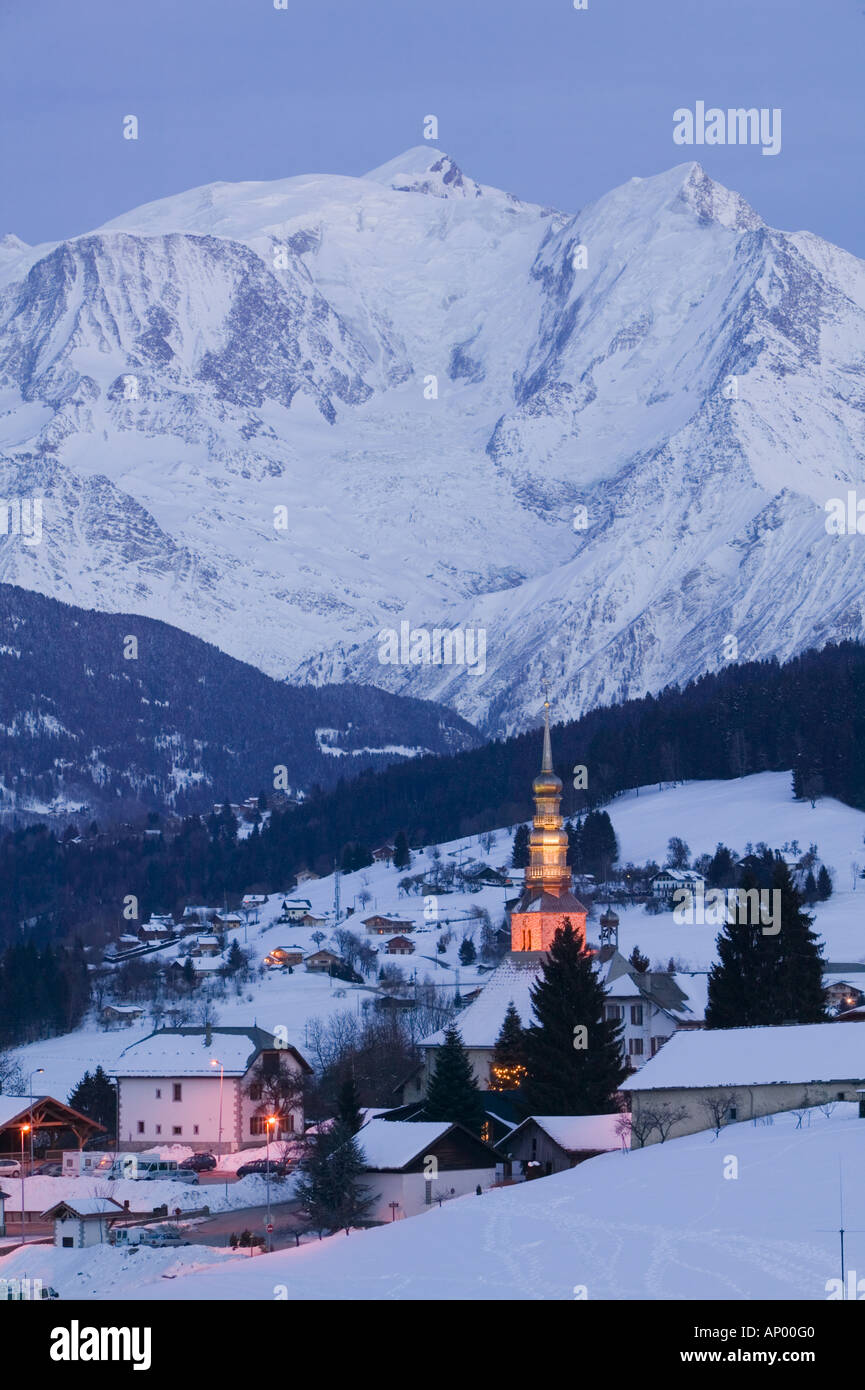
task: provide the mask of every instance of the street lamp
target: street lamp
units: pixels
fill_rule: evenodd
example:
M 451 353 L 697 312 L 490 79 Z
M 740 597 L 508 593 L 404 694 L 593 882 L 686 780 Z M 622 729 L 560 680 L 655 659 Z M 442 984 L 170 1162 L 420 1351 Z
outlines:
M 271 1214 L 270 1191 L 270 1170 L 269 1149 L 271 1129 L 277 1122 L 277 1116 L 266 1116 L 266 1199 L 267 1209 L 266 1213 L 267 1237 L 266 1245 L 269 1254 L 272 1247 L 270 1227 L 272 1223 Z
M 36 1074 L 44 1074 L 44 1069 L 40 1067 L 30 1072 L 29 1085 L 30 1109 L 29 1117 L 30 1125 L 30 1174 L 32 1177 L 33 1165 L 33 1098 L 33 1076 Z
M 21 1147 L 20 1170 L 21 1192 L 21 1238 L 22 1244 L 25 1243 L 24 1221 L 25 1205 L 24 1157 L 24 1137 L 26 1133 L 31 1131 L 31 1125 L 25 1124 L 20 1126 L 21 1132 Z
M 217 1147 L 220 1158 L 221 1156 L 222 1128 L 223 1080 L 224 1082 L 224 1065 L 219 1059 L 211 1059 L 211 1066 L 219 1066 L 220 1072 L 219 1105 L 218 1128 L 218 1138 Z M 226 1171 L 225 1182 L 225 1196 L 228 1200 L 228 1175 Z

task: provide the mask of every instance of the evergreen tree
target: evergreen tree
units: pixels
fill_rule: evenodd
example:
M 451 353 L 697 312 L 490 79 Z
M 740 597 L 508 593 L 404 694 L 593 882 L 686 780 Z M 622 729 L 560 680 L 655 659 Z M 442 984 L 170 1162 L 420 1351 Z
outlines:
M 429 1084 L 423 1113 L 427 1119 L 459 1123 L 479 1135 L 485 1114 L 483 1100 L 469 1059 L 456 1028 L 451 1026 L 446 1029 L 443 1043 L 436 1051 L 434 1071 Z
M 831 877 L 825 865 L 821 865 L 817 879 L 817 887 L 818 897 L 820 901 L 825 901 L 831 896 L 833 889 Z
M 767 1011 L 772 988 L 773 961 L 767 945 L 768 939 L 762 932 L 761 925 L 737 920 L 746 914 L 734 910 L 717 938 L 718 961 L 713 964 L 709 972 L 706 1028 L 725 1028 L 755 1026 L 768 1022 Z M 758 880 L 752 872 L 746 872 L 739 892 L 751 892 L 758 887 Z
M 603 1018 L 605 993 L 594 968 L 592 957 L 583 949 L 568 917 L 557 931 L 536 983 L 531 987 L 531 998 L 536 1020 L 525 1031 L 525 1060 L 528 1075 L 522 1089 L 522 1100 L 529 1113 L 555 1115 L 585 1115 L 615 1112 L 614 1096 L 627 1072 L 621 1053 L 621 1024 Z
M 522 869 L 527 868 L 530 862 L 529 831 L 527 825 L 519 825 L 515 832 L 512 853 L 512 867 Z
M 823 974 L 824 962 L 819 938 L 811 930 L 815 918 L 803 910 L 802 901 L 792 882 L 789 870 L 783 860 L 777 860 L 772 888 L 780 893 L 780 930 L 777 935 L 768 938 L 776 952 L 773 1001 L 775 1015 L 770 1021 L 781 1023 L 810 1023 L 823 1021 L 827 1016 Z
M 358 1096 L 353 1077 L 349 1075 L 343 1082 L 340 1088 L 337 1101 L 337 1121 L 341 1124 L 353 1135 L 359 1131 L 363 1123 Z
M 247 959 L 236 938 L 234 938 L 229 948 L 224 969 L 226 974 L 234 975 L 245 968 L 247 964 Z
M 707 884 L 710 887 L 728 888 L 734 886 L 736 881 L 736 867 L 733 852 L 722 843 L 718 843 L 706 874 Z
M 360 1184 L 359 1180 L 364 1170 L 364 1159 L 354 1132 L 337 1119 L 332 1125 L 320 1127 L 308 1144 L 295 1187 L 295 1194 L 313 1229 L 319 1232 L 349 1229 L 364 1219 L 375 1199 L 368 1188 Z
M 473 941 L 471 937 L 466 937 L 461 943 L 458 952 L 458 957 L 461 965 L 468 966 L 474 963 L 476 959 L 476 949 Z
M 495 1046 L 493 1061 L 491 1066 L 490 1089 L 496 1091 L 518 1090 L 526 1076 L 524 1034 L 519 1015 L 512 1000 L 508 1005 Z
M 806 904 L 811 905 L 818 901 L 818 894 L 817 883 L 812 869 L 808 869 L 803 891 L 803 897 Z
M 72 1108 L 92 1119 L 113 1135 L 116 1128 L 116 1090 L 100 1063 L 92 1076 L 87 1070 L 81 1080 L 68 1095 L 68 1103 Z
M 780 858 L 774 862 L 772 891 L 779 893 L 774 923 L 762 922 L 757 913 L 740 905 L 717 939 L 719 960 L 709 972 L 706 1027 L 723 1028 L 818 1022 L 826 1017 L 819 939 L 810 929 L 814 919 L 803 910 L 801 898 L 793 885 L 786 865 Z M 749 874 L 743 882 L 742 889 L 755 889 L 758 879 Z M 779 930 L 767 933 L 764 926 L 777 926 Z
M 609 816 L 606 811 L 593 811 L 588 813 L 583 823 L 580 838 L 580 851 L 585 872 L 591 873 L 599 880 L 606 878 L 619 856 L 617 839 Z
M 400 870 L 410 867 L 411 859 L 407 839 L 404 831 L 400 830 L 395 837 L 393 862 L 395 869 Z
M 635 969 L 639 973 L 645 973 L 649 966 L 649 958 L 645 956 L 640 952 L 639 947 L 635 945 L 629 957 L 629 962 Z

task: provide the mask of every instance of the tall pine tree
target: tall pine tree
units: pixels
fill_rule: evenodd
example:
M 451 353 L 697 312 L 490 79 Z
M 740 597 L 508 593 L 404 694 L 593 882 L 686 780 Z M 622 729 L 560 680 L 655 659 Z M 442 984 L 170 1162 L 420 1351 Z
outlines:
M 525 1030 L 525 1062 L 528 1073 L 521 1092 L 522 1103 L 529 1113 L 543 1115 L 589 1115 L 615 1112 L 614 1096 L 627 1072 L 621 1052 L 621 1024 L 604 1018 L 605 993 L 594 968 L 592 957 L 585 951 L 568 917 L 557 931 L 536 983 L 530 989 L 536 1021 Z
M 451 1026 L 446 1029 L 444 1042 L 436 1052 L 434 1071 L 430 1081 L 424 1106 L 425 1119 L 460 1123 L 472 1132 L 479 1135 L 485 1116 L 483 1100 L 469 1059 L 456 1028 Z

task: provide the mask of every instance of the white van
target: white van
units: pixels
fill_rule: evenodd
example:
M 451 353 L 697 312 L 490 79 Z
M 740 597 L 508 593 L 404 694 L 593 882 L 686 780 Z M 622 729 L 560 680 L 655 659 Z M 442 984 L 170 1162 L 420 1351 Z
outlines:
M 199 1180 L 197 1172 L 187 1169 L 180 1169 L 176 1160 L 166 1160 L 144 1155 L 132 1154 L 119 1155 L 109 1170 L 108 1176 L 111 1180 L 124 1178 L 145 1181 L 177 1181 L 192 1185 L 198 1185 Z

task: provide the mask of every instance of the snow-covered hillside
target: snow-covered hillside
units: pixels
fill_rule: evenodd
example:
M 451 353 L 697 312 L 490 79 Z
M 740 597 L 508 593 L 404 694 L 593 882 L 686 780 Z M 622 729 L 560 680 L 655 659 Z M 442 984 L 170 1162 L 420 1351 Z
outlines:
M 813 908 L 827 961 L 865 961 L 865 883 L 853 877 L 851 865 L 865 866 L 865 814 L 825 797 L 815 806 L 791 800 L 789 773 L 768 773 L 739 780 L 689 783 L 669 789 L 643 788 L 611 803 L 609 811 L 621 845 L 621 862 L 663 861 L 670 836 L 685 837 L 693 855 L 713 851 L 720 840 L 741 853 L 748 842 L 765 841 L 774 848 L 797 839 L 804 850 L 814 841 L 834 877 L 834 896 Z M 341 906 L 357 909 L 342 925 L 365 937 L 361 919 L 375 912 L 396 914 L 415 922 L 413 956 L 380 958 L 402 969 L 406 981 L 431 982 L 445 998 L 472 990 L 490 978 L 479 964 L 460 966 L 457 954 L 464 935 L 480 946 L 480 911 L 487 911 L 494 926 L 502 922 L 506 898 L 516 890 L 489 886 L 476 892 L 457 892 L 439 897 L 436 920 L 426 920 L 424 898 L 402 895 L 398 886 L 405 873 L 383 863 L 340 877 Z M 310 1050 L 310 1022 L 344 1012 L 360 1014 L 373 1002 L 376 979 L 355 986 L 301 969 L 269 973 L 216 1003 L 217 1021 L 224 1026 L 285 1027 L 288 1041 L 306 1055 Z M 17 1050 L 24 1072 L 44 1066 L 43 1090 L 64 1099 L 85 1072 L 99 1062 L 110 1072 L 122 1049 L 153 1030 L 147 1019 L 131 1027 L 106 1033 L 92 1020 L 71 1034 L 34 1043 Z M 620 908 L 619 943 L 626 956 L 635 944 L 662 968 L 673 956 L 685 971 L 697 972 L 691 982 L 678 979 L 699 1008 L 705 1003 L 705 972 L 715 958 L 717 927 L 676 925 L 671 914 L 649 915 L 642 907 Z M 305 883 L 291 895 L 309 899 L 313 913 L 327 918 L 322 928 L 275 924 L 284 895 L 274 895 L 249 927 L 229 934 L 258 961 L 276 946 L 315 951 L 317 931 L 324 933 L 323 948 L 333 943 L 333 878 Z M 484 860 L 496 867 L 510 862 L 514 827 L 499 829 L 489 850 L 474 836 L 440 846 L 442 864 Z M 432 872 L 435 862 L 431 848 L 414 855 L 410 873 Z M 444 955 L 435 948 L 440 934 L 450 931 L 453 937 Z M 597 921 L 589 919 L 589 940 L 596 939 Z M 373 940 L 383 951 L 385 937 Z
M 12 236 L 0 243 L 0 495 L 46 498 L 42 544 L 11 538 L 0 549 L 0 578 L 86 606 L 162 617 L 277 675 L 320 681 L 348 677 L 442 700 L 493 732 L 532 723 L 543 673 L 563 716 L 718 666 L 725 634 L 736 634 L 741 656 L 790 653 L 833 637 L 863 635 L 858 538 L 826 535 L 824 502 L 863 482 L 861 357 L 865 266 L 812 235 L 776 232 L 693 163 L 623 185 L 573 217 L 476 184 L 440 152 L 421 146 L 362 178 L 312 175 L 268 183 L 214 184 L 153 203 L 54 247 L 27 248 Z M 415 626 L 485 628 L 487 669 L 380 664 L 377 632 L 405 620 Z
M 641 1150 L 603 1155 L 562 1174 L 451 1201 L 420 1216 L 250 1260 L 224 1258 L 207 1267 L 216 1252 L 180 1251 L 181 1258 L 131 1262 L 118 1252 L 23 1251 L 0 1262 L 0 1275 L 40 1277 L 69 1298 L 88 1285 L 78 1274 L 83 1267 L 105 1296 L 120 1299 L 273 1300 L 347 1299 L 380 1300 L 650 1300 L 825 1300 L 839 1272 L 839 1170 L 844 1179 L 847 1268 L 861 1271 L 865 1262 L 865 1195 L 856 1178 L 865 1163 L 865 1126 L 853 1104 L 839 1104 L 829 1117 L 817 1110 L 808 1112 L 801 1127 L 789 1113 L 726 1128 L 717 1141 L 707 1132 Z M 107 1278 L 108 1254 L 114 1255 L 114 1283 Z M 738 1161 L 737 1177 L 724 1177 L 733 1171 L 730 1156 Z M 165 1280 L 166 1264 L 175 1278 Z

